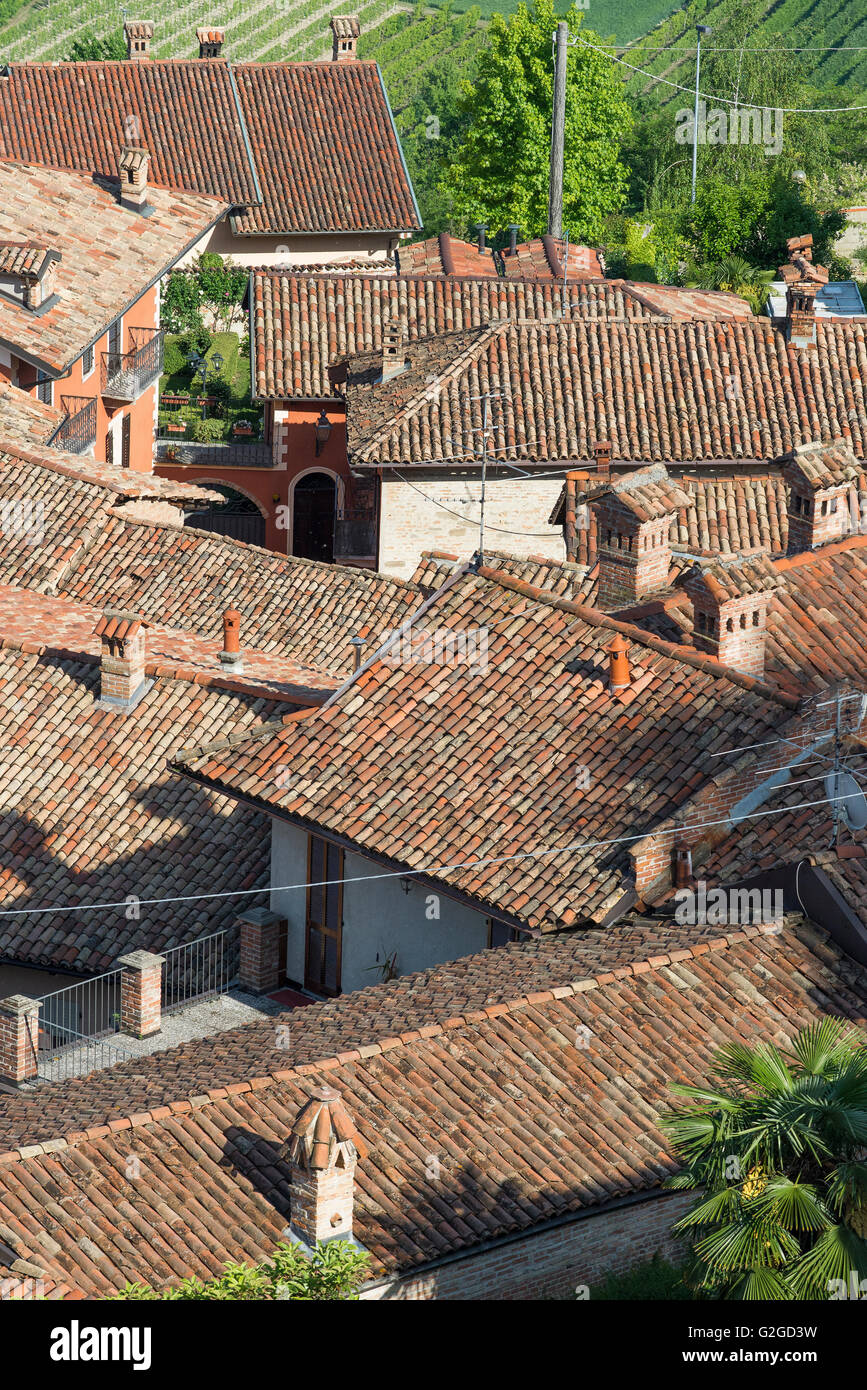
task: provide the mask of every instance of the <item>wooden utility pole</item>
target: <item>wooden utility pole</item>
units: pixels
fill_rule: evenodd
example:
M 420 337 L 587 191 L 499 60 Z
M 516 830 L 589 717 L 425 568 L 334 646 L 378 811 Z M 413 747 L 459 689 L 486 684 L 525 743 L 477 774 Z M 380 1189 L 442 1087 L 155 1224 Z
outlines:
M 554 39 L 554 75 L 549 200 L 548 234 L 557 239 L 562 238 L 565 115 L 568 45 L 568 24 L 564 21 L 559 21 Z

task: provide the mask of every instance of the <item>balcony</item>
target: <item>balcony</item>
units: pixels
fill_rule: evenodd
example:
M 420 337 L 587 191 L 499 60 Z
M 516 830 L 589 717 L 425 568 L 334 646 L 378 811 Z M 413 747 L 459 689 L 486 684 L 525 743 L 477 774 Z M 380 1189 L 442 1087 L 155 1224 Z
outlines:
M 110 401 L 125 404 L 135 401 L 161 375 L 163 362 L 163 334 L 161 330 L 150 328 L 129 328 L 130 350 L 124 353 L 110 351 L 101 353 L 101 394 Z
M 66 413 L 66 417 L 50 441 L 53 447 L 72 453 L 80 454 L 85 452 L 95 444 L 97 432 L 97 402 L 95 398 L 85 398 L 61 396 L 61 404 Z

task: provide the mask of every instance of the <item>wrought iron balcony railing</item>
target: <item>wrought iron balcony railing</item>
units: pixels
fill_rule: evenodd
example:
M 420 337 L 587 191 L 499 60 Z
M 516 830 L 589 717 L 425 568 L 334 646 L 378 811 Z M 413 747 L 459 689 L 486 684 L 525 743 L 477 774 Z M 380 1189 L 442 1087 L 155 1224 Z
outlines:
M 95 443 L 97 432 L 97 398 L 85 398 L 61 396 L 61 404 L 67 415 L 49 442 L 56 448 L 73 453 L 84 453 Z
M 163 334 L 161 330 L 150 328 L 129 328 L 130 349 L 124 353 L 110 351 L 102 353 L 101 372 L 101 394 L 111 400 L 130 402 L 136 400 L 161 374 L 163 362 Z

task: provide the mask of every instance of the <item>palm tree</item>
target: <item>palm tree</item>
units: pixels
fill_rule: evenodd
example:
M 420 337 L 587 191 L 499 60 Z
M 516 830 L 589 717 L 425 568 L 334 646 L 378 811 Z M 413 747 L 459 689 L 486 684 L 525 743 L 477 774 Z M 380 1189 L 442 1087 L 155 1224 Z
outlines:
M 687 287 L 705 290 L 722 290 L 736 294 L 747 300 L 755 313 L 761 313 L 768 296 L 770 285 L 774 278 L 774 271 L 756 269 L 738 255 L 729 255 L 718 262 L 700 266 L 693 262 L 688 265 L 684 277 L 684 283 Z
M 734 1042 L 718 1052 L 707 1087 L 671 1086 L 682 1102 L 662 1117 L 663 1127 L 685 1167 L 668 1185 L 680 1189 L 701 1188 L 702 1193 L 688 1214 L 677 1223 L 674 1230 L 691 1238 L 695 1264 L 690 1276 L 694 1287 L 725 1297 L 745 1299 L 828 1299 L 855 1280 L 867 1279 L 867 1053 L 864 1039 L 838 1020 L 829 1017 L 799 1032 L 788 1053 L 770 1044 L 751 1047 Z

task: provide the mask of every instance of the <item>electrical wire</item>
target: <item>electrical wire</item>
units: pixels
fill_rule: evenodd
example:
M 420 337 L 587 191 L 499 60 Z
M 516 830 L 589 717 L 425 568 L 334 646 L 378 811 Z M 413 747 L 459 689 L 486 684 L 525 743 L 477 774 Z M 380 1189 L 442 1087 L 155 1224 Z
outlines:
M 335 879 L 210 893 L 178 895 L 161 898 L 141 899 L 132 894 L 138 907 L 254 896 L 263 893 L 276 893 L 397 878 L 431 877 L 460 870 L 549 858 L 591 849 L 604 849 L 622 844 L 636 843 L 652 835 L 676 837 L 688 832 L 724 826 L 734 827 L 742 822 L 819 806 L 834 804 L 863 795 L 859 792 L 745 814 L 733 823 L 729 817 L 690 824 L 680 823 L 668 829 L 662 827 L 631 835 L 579 842 L 560 847 L 430 866 L 422 869 L 405 868 L 374 874 L 347 876 Z M 128 898 L 117 902 L 89 904 L 61 904 L 49 907 L 0 910 L 0 917 L 42 915 L 59 912 L 84 912 L 125 909 L 129 906 Z
M 706 102 L 717 103 L 734 107 L 738 109 L 748 108 L 782 114 L 844 114 L 850 112 L 867 111 L 867 105 L 854 106 L 838 108 L 794 108 L 770 106 L 759 103 L 744 101 L 733 101 L 728 98 L 698 91 L 697 95 Z M 696 95 L 695 90 L 627 62 L 616 54 L 589 42 L 579 34 L 574 37 L 586 47 L 605 56 L 654 82 L 662 83 L 678 91 L 686 93 L 692 97 Z

